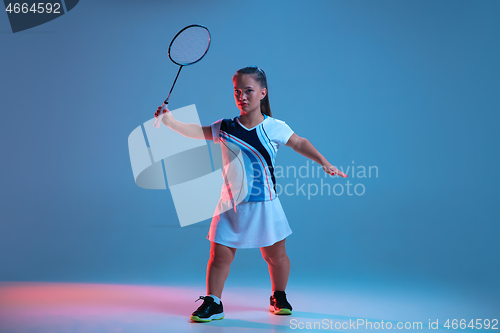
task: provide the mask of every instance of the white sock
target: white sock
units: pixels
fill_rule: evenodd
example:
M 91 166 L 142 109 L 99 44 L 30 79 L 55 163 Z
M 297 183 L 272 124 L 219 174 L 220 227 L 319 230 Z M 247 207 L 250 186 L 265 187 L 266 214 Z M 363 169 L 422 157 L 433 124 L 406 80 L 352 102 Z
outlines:
M 209 296 L 213 298 L 215 302 L 215 303 L 220 304 L 221 300 L 221 299 L 214 295 L 210 294 Z

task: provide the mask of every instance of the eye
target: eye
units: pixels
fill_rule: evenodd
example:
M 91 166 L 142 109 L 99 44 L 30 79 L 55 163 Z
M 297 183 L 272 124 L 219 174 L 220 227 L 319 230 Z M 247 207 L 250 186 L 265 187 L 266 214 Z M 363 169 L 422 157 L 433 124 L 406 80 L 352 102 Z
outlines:
M 246 92 L 248 93 L 253 91 L 254 90 L 248 89 Z

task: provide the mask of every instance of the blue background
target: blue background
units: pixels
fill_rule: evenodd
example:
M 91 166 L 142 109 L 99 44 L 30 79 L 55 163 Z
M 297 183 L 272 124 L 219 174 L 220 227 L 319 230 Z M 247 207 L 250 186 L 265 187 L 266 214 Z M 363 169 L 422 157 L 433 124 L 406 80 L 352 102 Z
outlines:
M 451 288 L 492 300 L 499 296 L 499 226 L 498 185 L 499 141 L 500 1 L 257 1 L 247 2 L 199 1 L 110 1 L 84 0 L 62 17 L 35 28 L 12 34 L 6 14 L 0 14 L 0 41 L 2 187 L 0 201 L 0 281 L 70 281 L 163 284 L 204 282 L 210 245 L 206 238 L 209 220 L 181 229 L 169 191 L 141 189 L 134 183 L 126 140 L 133 129 L 151 118 L 165 97 L 179 68 L 168 60 L 167 49 L 171 38 L 184 26 L 195 23 L 206 25 L 213 35 L 210 50 L 200 63 L 183 69 L 172 95 L 170 109 L 196 104 L 203 125 L 240 114 L 233 101 L 231 75 L 239 68 L 254 64 L 266 70 L 271 106 L 275 118 L 285 120 L 298 135 L 308 138 L 336 167 L 377 166 L 378 178 L 326 178 L 330 184 L 364 184 L 364 195 L 280 196 L 293 232 L 286 244 L 292 267 L 290 280 L 322 285 L 349 283 L 410 287 Z M 238 250 L 226 285 L 270 285 L 267 266 L 257 249 Z M 306 165 L 306 158 L 285 147 L 278 154 L 277 165 L 298 167 Z M 277 180 L 283 185 L 297 181 L 291 177 Z M 319 183 L 318 179 L 298 179 L 302 182 Z

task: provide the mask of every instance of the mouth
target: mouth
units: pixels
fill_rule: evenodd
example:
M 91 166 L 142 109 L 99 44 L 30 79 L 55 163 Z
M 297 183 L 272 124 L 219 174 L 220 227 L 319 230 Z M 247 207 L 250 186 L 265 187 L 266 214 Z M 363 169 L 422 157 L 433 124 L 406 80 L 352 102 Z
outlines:
M 248 103 L 238 103 L 239 106 L 243 107 L 248 105 Z

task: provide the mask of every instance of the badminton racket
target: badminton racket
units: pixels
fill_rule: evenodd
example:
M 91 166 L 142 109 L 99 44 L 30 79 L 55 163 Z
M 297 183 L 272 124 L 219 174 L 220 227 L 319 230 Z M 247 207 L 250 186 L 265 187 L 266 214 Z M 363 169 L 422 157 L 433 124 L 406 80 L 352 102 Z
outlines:
M 164 111 L 167 107 L 168 101 L 182 68 L 185 66 L 191 65 L 198 62 L 204 57 L 208 50 L 210 45 L 210 33 L 208 29 L 201 25 L 189 25 L 178 32 L 169 45 L 168 54 L 169 57 L 172 62 L 180 66 L 172 86 L 168 95 L 163 104 L 154 124 L 154 128 L 159 128 L 163 115 Z

